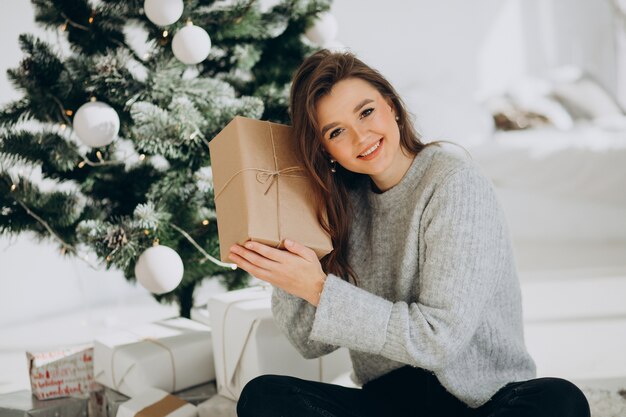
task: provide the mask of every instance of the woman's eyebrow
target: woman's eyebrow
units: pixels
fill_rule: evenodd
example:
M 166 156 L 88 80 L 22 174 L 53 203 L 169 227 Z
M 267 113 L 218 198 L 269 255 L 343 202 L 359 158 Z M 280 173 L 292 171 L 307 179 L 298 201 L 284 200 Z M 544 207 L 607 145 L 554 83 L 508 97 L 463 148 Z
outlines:
M 364 105 L 375 101 L 372 99 L 364 99 L 356 105 L 353 111 L 355 113 L 359 111 Z
M 365 99 L 363 100 L 357 104 L 353 110 L 354 113 L 358 112 L 363 106 L 369 103 L 375 101 L 372 99 Z M 332 128 L 338 125 L 340 123 L 336 122 L 331 122 L 333 123 L 328 124 L 323 127 L 321 133 L 323 137 L 327 131 Z

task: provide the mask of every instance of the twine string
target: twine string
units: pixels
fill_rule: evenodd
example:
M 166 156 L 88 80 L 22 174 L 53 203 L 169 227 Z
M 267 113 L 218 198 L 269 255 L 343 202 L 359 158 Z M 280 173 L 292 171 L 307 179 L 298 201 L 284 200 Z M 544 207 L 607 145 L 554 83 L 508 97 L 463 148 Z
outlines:
M 246 302 L 257 300 L 258 299 L 253 298 L 251 299 L 243 299 L 237 300 L 227 305 L 222 318 L 222 360 L 224 380 L 224 389 L 228 391 L 233 398 L 238 397 L 231 389 L 232 379 L 227 379 L 226 342 L 225 332 L 228 313 L 233 306 Z M 244 344 L 241 350 L 241 355 L 238 359 L 235 365 L 235 369 L 237 368 L 246 349 L 251 335 L 259 324 L 261 319 L 255 318 L 248 330 L 244 343 Z M 269 287 L 261 285 L 262 291 L 267 291 Z
M 171 392 L 176 392 L 176 375 L 175 360 L 174 355 L 171 349 L 166 345 L 157 339 L 149 337 L 146 338 L 142 338 L 139 342 L 144 342 L 142 341 L 150 342 L 165 349 L 168 352 L 170 359 L 172 371 L 172 387 Z M 119 346 L 115 346 L 112 353 L 111 360 L 111 375 L 113 386 L 116 391 L 119 391 L 119 387 L 123 382 L 125 378 L 129 373 L 135 365 L 135 362 L 129 367 L 127 368 L 121 378 L 117 382 L 115 375 L 115 368 L 114 366 L 116 353 L 124 347 L 129 345 L 123 345 Z

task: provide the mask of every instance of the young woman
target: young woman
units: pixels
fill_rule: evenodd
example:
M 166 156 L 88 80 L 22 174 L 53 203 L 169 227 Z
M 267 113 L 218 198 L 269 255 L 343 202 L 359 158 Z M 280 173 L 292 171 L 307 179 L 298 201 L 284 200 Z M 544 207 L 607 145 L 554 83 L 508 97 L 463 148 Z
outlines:
M 287 250 L 280 250 L 255 242 L 232 246 L 230 259 L 240 267 L 274 286 L 272 308 L 276 323 L 305 358 L 316 358 L 344 346 L 350 350 L 354 380 L 363 387 L 358 389 L 276 375 L 264 375 L 247 383 L 238 402 L 239 417 L 318 416 L 334 417 L 405 416 L 453 417 L 476 416 L 589 417 L 589 406 L 582 392 L 573 383 L 557 378 L 536 378 L 535 365 L 526 348 L 523 333 L 520 288 L 505 219 L 491 184 L 471 160 L 443 148 L 437 143 L 422 143 L 397 92 L 383 76 L 350 54 L 323 50 L 308 57 L 294 75 L 289 107 L 299 154 L 310 177 L 314 179 L 318 200 L 326 205 L 327 217 L 319 216 L 333 240 L 334 250 L 319 262 L 314 252 L 297 242 L 285 240 Z

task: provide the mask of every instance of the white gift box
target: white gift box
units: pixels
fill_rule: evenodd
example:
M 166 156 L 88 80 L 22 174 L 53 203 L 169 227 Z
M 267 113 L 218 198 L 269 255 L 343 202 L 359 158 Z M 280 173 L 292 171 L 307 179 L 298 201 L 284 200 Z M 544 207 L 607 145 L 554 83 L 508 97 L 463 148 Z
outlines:
M 147 324 L 102 336 L 96 339 L 94 345 L 94 374 L 96 381 L 127 396 L 132 397 L 144 391 L 146 387 L 158 388 L 168 392 L 174 392 L 215 379 L 215 373 L 210 328 L 200 323 L 183 318 L 175 318 Z
M 237 401 L 245 384 L 257 376 L 268 374 L 288 375 L 310 380 L 329 382 L 344 372 L 351 370 L 351 363 L 347 349 L 340 349 L 319 359 L 304 359 L 275 325 L 271 310 L 271 286 L 259 286 L 223 293 L 209 299 L 208 306 L 212 325 L 217 387 L 219 394 Z
M 98 389 L 98 385 L 94 383 L 93 368 L 93 344 L 87 344 L 53 351 L 41 352 L 26 352 L 32 393 L 40 400 L 70 396 L 87 397 L 90 392 Z
M 181 399 L 162 390 L 149 388 L 120 405 L 117 411 L 116 417 L 134 417 L 139 415 L 142 417 L 197 417 L 197 408 L 193 405 Z

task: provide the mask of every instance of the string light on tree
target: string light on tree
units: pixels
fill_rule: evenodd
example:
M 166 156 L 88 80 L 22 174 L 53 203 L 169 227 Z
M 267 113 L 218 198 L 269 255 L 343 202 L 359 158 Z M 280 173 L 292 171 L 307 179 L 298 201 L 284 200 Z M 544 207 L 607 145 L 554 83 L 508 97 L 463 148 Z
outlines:
M 189 21 L 185 27 L 177 31 L 172 40 L 172 50 L 176 58 L 187 65 L 192 65 L 200 63 L 207 58 L 211 47 L 211 40 L 207 32 L 203 29 L 194 25 Z
M 73 120 L 73 127 L 75 132 L 80 140 L 87 145 L 94 148 L 108 145 L 117 137 L 120 126 L 120 120 L 118 114 L 112 107 L 105 103 L 97 101 L 92 101 L 82 105 L 77 111 Z
M 180 283 L 183 277 L 184 271 L 183 263 L 181 258 L 175 250 L 163 245 L 156 245 L 145 250 L 138 259 L 135 265 L 135 277 L 146 289 L 155 294 L 163 294 L 174 290 Z
M 338 29 L 338 24 L 336 18 L 331 13 L 327 12 L 319 15 L 314 23 L 305 33 L 305 35 L 311 42 L 320 47 L 324 47 L 334 41 L 337 35 Z
M 183 0 L 145 0 L 144 5 L 144 11 L 147 18 L 157 26 L 168 26 L 178 21 L 182 15 L 184 6 Z

